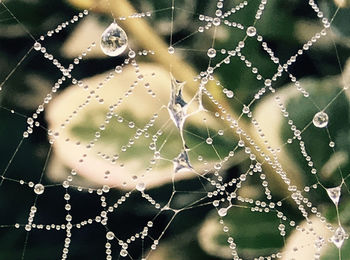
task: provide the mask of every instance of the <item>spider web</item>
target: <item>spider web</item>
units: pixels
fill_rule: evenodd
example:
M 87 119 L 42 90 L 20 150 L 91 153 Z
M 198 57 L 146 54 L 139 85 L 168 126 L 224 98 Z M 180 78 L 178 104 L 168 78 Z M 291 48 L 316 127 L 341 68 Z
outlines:
M 99 48 L 99 37 L 71 61 L 59 60 L 56 49 L 50 49 L 50 41 L 63 34 L 69 35 L 74 27 L 99 11 L 98 4 L 75 14 L 67 21 L 62 21 L 39 37 L 34 36 L 20 17 L 11 11 L 6 1 L 1 1 L 1 22 L 14 21 L 27 34 L 31 41 L 14 67 L 7 72 L 0 86 L 3 94 L 1 108 L 3 142 L 10 142 L 3 149 L 0 188 L 2 196 L 1 203 L 6 212 L 1 213 L 0 225 L 3 234 L 16 234 L 16 250 L 6 259 L 40 259 L 41 252 L 48 250 L 53 259 L 79 259 L 92 249 L 101 252 L 98 259 L 152 259 L 164 241 L 177 236 L 181 228 L 190 229 L 186 220 L 190 215 L 200 222 L 204 213 L 214 208 L 218 224 L 225 238 L 225 249 L 232 259 L 295 259 L 280 248 L 263 250 L 257 255 L 247 254 L 241 247 L 245 242 L 236 237 L 238 231 L 229 224 L 229 217 L 240 212 L 250 212 L 250 219 L 242 220 L 253 226 L 266 217 L 274 221 L 269 228 L 275 230 L 284 246 L 291 232 L 299 232 L 309 240 L 295 247 L 297 251 L 309 245 L 315 246 L 314 258 L 318 259 L 323 248 L 330 245 L 339 249 L 338 259 L 348 259 L 342 253 L 343 242 L 348 237 L 338 209 L 349 193 L 346 182 L 348 175 L 336 161 L 337 180 L 331 185 L 319 176 L 314 156 L 308 152 L 309 136 L 306 132 L 314 126 L 312 117 L 302 124 L 298 123 L 297 114 L 290 112 L 285 95 L 279 90 L 280 82 L 289 82 L 288 88 L 305 103 L 311 104 L 313 111 L 322 112 L 336 105 L 347 90 L 346 79 L 341 80 L 341 85 L 322 107 L 290 68 L 294 65 L 303 66 L 304 57 L 324 37 L 333 40 L 331 25 L 339 10 L 326 17 L 315 0 L 305 1 L 305 5 L 323 27 L 305 43 L 282 59 L 258 30 L 270 1 L 217 1 L 203 14 L 196 13 L 186 1 L 171 0 L 162 7 L 120 17 L 113 12 L 114 1 L 107 1 L 102 4 L 117 23 L 145 21 L 152 23 L 158 14 L 164 14 L 168 19 L 165 28 L 169 33 L 166 49 L 143 49 L 130 43 L 138 38 L 125 28 L 130 44 L 122 56 L 107 61 L 99 75 L 89 70 L 84 73 L 78 70 L 88 59 L 94 49 Z M 28 79 L 30 75 L 23 75 L 21 68 L 28 65 L 27 59 L 41 67 L 48 67 L 49 74 L 56 80 L 40 99 L 33 100 L 35 107 L 31 113 L 12 107 L 10 95 L 17 97 L 16 104 L 28 102 L 25 89 L 18 93 L 11 92 L 11 79 L 17 77 Z M 247 94 L 236 92 L 233 83 L 220 81 L 219 74 L 234 64 L 238 64 L 255 85 Z M 260 114 L 255 108 L 267 101 L 278 113 L 288 137 L 276 144 L 273 130 L 266 128 L 270 114 Z M 301 159 L 309 169 L 302 174 L 312 176 L 312 181 L 302 185 L 295 173 L 285 162 L 284 154 L 295 144 L 300 148 L 298 154 L 293 154 L 297 160 Z M 275 71 L 273 75 L 267 75 L 247 48 L 261 49 Z M 325 193 L 336 212 L 336 221 L 330 224 L 315 193 Z M 181 29 L 176 16 L 188 12 L 193 19 L 192 32 L 179 36 Z M 193 61 L 200 58 L 199 73 L 194 73 L 186 66 L 181 73 L 178 67 L 178 56 Z M 323 142 L 329 143 L 329 153 L 336 155 L 335 141 L 330 130 L 326 128 Z M 220 49 L 220 34 L 223 28 L 236 36 L 225 39 L 231 47 Z M 251 15 L 251 24 L 241 24 L 235 15 L 248 10 Z M 191 48 L 192 40 L 207 41 L 204 49 Z M 244 190 L 252 186 L 264 196 L 245 195 Z M 69 172 L 63 178 L 49 179 L 49 172 Z M 316 222 L 331 234 L 327 237 L 315 227 Z M 342 67 L 337 48 L 334 43 L 335 55 L 342 73 Z M 228 257 L 220 251 L 210 252 L 217 257 Z M 208 231 L 203 229 L 199 239 L 204 241 Z M 303 219 L 307 221 L 307 229 L 299 226 Z M 67 156 L 65 166 L 57 158 Z M 86 241 L 92 248 L 80 247 Z M 163 67 L 148 61 L 157 60 Z

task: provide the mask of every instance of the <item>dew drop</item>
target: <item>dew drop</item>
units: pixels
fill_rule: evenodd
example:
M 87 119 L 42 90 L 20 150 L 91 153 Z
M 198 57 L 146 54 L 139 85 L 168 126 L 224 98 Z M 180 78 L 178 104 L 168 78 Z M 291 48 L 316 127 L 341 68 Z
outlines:
M 182 88 L 184 87 L 185 83 L 186 82 L 181 82 L 177 81 L 171 74 L 171 88 L 170 99 L 167 107 L 170 117 L 176 126 L 181 132 L 186 118 L 187 112 L 187 104 L 184 100 L 182 96 Z
M 170 54 L 174 54 L 174 49 L 171 45 L 168 49 L 168 53 Z
M 183 151 L 173 160 L 174 168 L 174 172 L 176 173 L 181 172 L 192 171 L 193 169 L 189 161 L 189 157 L 188 156 L 187 151 Z
M 334 234 L 331 239 L 331 240 L 337 248 L 341 248 L 345 239 L 347 234 L 346 234 L 344 230 L 340 225 L 336 230 Z
M 206 139 L 206 143 L 210 145 L 213 143 L 213 139 L 209 137 Z
M 37 51 L 40 51 L 41 47 L 41 44 L 39 42 L 35 42 L 33 47 L 35 47 L 33 48 Z
M 218 210 L 218 212 L 219 216 L 223 217 L 227 215 L 227 208 L 222 208 Z
M 39 183 L 40 184 L 36 184 L 34 187 L 34 192 L 38 195 L 43 194 L 44 192 L 45 187 L 41 184 Z
M 232 98 L 234 95 L 233 91 L 229 90 L 226 92 L 226 96 L 229 98 Z
M 128 39 L 126 34 L 124 30 L 115 22 L 114 22 L 102 33 L 101 37 L 101 41 L 100 43 L 102 51 L 107 55 L 112 57 L 117 56 L 124 52 L 127 47 L 128 41 Z
M 144 191 L 146 187 L 145 183 L 141 182 L 139 182 L 138 184 L 137 182 L 136 188 L 137 190 L 142 192 L 143 191 Z
M 256 35 L 256 28 L 253 26 L 251 26 L 247 28 L 246 32 L 249 37 L 252 37 Z
M 333 188 L 329 188 L 328 187 L 327 192 L 328 195 L 335 205 L 338 205 L 341 193 L 341 188 L 342 187 L 338 186 Z
M 213 48 L 209 48 L 207 52 L 208 57 L 213 58 L 216 56 L 216 50 Z
M 321 112 L 316 113 L 313 119 L 313 122 L 314 126 L 318 127 L 319 128 L 323 128 L 327 126 L 328 124 L 328 116 L 325 112 L 321 111 Z
M 106 233 L 106 236 L 107 240 L 113 240 L 115 236 L 113 232 L 111 231 L 110 231 Z
M 128 54 L 129 58 L 135 58 L 136 54 L 135 51 L 131 50 L 130 50 Z
M 123 257 L 126 257 L 128 254 L 127 250 L 123 249 L 120 251 L 120 255 Z
M 250 111 L 249 107 L 245 105 L 244 106 L 242 110 L 242 111 L 244 114 L 248 114 Z
M 122 71 L 122 66 L 119 65 L 115 67 L 115 72 L 117 73 L 121 73 Z
M 128 124 L 129 128 L 134 128 L 135 127 L 135 123 L 133 122 L 129 122 Z

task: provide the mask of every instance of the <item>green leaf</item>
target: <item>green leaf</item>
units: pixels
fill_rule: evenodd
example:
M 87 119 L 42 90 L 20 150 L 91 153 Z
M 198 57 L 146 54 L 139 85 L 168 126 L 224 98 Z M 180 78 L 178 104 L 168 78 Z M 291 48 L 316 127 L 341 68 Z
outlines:
M 216 256 L 220 256 L 228 259 L 232 259 L 232 252 L 229 247 L 228 236 L 232 236 L 233 239 L 238 248 L 236 249 L 240 257 L 244 259 L 249 259 L 257 255 L 270 255 L 277 252 L 283 245 L 283 239 L 279 232 L 278 228 L 280 221 L 277 217 L 275 212 L 252 212 L 249 208 L 237 207 L 233 207 L 229 210 L 227 215 L 223 217 L 223 224 L 220 224 L 220 220 L 216 209 L 206 220 L 203 224 L 201 229 L 198 235 L 199 237 L 200 244 L 205 251 L 210 254 Z M 227 233 L 223 231 L 224 226 L 227 226 L 229 230 Z

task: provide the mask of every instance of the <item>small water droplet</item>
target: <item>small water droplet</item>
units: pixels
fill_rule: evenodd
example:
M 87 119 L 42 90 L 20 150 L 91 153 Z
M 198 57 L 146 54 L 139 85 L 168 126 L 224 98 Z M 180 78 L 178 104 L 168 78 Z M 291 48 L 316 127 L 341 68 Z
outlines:
M 102 34 L 100 43 L 102 51 L 107 55 L 112 57 L 117 56 L 124 52 L 127 47 L 128 41 L 127 35 L 126 34 L 124 30 L 115 22 L 113 22 Z
M 227 215 L 227 208 L 222 208 L 218 210 L 218 212 L 219 216 L 223 217 Z
M 44 193 L 44 190 L 45 188 L 42 184 L 38 183 L 40 184 L 36 184 L 34 187 L 34 192 L 39 195 Z
M 209 48 L 207 52 L 208 57 L 213 58 L 216 56 L 216 50 L 213 48 Z
M 123 257 L 126 257 L 128 254 L 127 250 L 123 249 L 120 251 L 120 255 Z
M 34 44 L 34 48 L 36 51 L 40 51 L 41 49 L 41 44 L 39 42 L 35 42 Z
M 135 58 L 136 54 L 135 51 L 131 50 L 130 50 L 128 54 L 129 58 Z
M 174 54 L 174 49 L 171 45 L 168 49 L 168 53 L 170 54 Z
M 250 111 L 249 107 L 245 105 L 244 106 L 242 110 L 242 111 L 244 114 L 248 114 Z
M 113 232 L 111 231 L 110 231 L 106 233 L 106 236 L 107 240 L 113 240 L 115 236 Z
M 341 194 L 341 186 L 338 186 L 333 188 L 329 188 L 328 187 L 327 192 L 328 195 L 335 205 L 338 205 Z
M 252 37 L 256 35 L 256 28 L 253 26 L 251 26 L 247 28 L 246 32 L 249 37 Z
M 122 66 L 119 65 L 115 67 L 115 72 L 117 73 L 121 73 L 122 71 Z
M 209 137 L 206 139 L 206 143 L 210 145 L 213 143 L 213 139 Z
M 327 126 L 328 124 L 328 116 L 325 112 L 321 111 L 321 112 L 316 113 L 313 119 L 313 122 L 314 126 L 318 127 L 319 128 L 323 128 Z
M 135 123 L 133 122 L 129 122 L 128 124 L 129 128 L 134 128 L 135 127 Z
M 174 172 L 176 173 L 181 172 L 192 171 L 193 169 L 189 161 L 189 160 L 188 156 L 187 151 L 183 151 L 173 160 L 174 168 Z
M 137 182 L 136 189 L 139 191 L 144 191 L 146 187 L 145 183 L 141 182 L 139 182 L 138 184 Z
M 232 98 L 234 95 L 233 91 L 229 90 L 226 92 L 226 96 L 229 98 Z

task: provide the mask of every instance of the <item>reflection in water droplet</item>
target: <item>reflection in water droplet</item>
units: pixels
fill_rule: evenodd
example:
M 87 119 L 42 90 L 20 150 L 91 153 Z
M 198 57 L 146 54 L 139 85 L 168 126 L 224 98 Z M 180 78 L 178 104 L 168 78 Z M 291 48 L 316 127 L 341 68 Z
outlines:
M 115 22 L 113 22 L 102 34 L 100 43 L 102 51 L 107 55 L 110 56 L 117 56 L 124 52 L 127 47 L 128 41 L 127 35 L 126 34 L 124 30 Z
M 175 173 L 179 172 L 192 171 L 193 169 L 189 161 L 188 155 L 186 151 L 182 151 L 173 161 L 174 167 L 174 171 Z
M 330 188 L 327 189 L 327 192 L 329 196 L 335 205 L 338 205 L 341 193 L 341 188 L 339 185 L 338 187 Z

